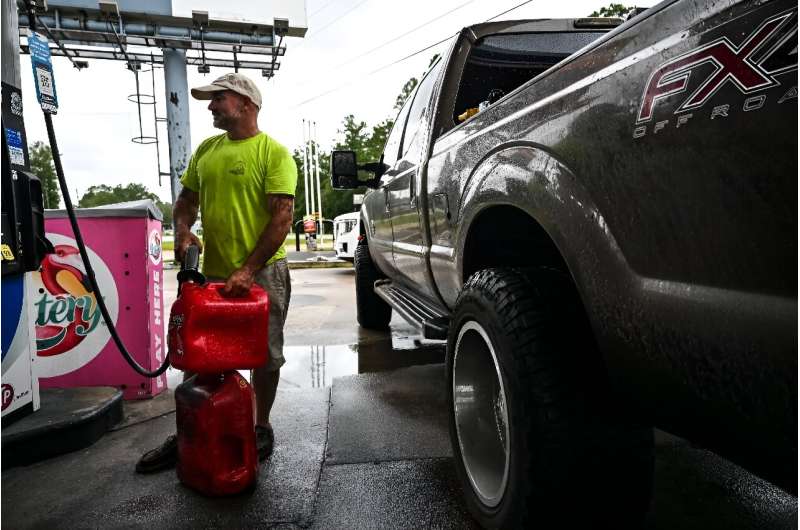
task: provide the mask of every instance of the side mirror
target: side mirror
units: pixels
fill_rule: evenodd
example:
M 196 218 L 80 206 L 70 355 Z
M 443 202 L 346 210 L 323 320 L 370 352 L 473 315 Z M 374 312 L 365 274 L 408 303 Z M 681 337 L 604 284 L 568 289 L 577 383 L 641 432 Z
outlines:
M 358 167 L 355 151 L 333 151 L 331 155 L 331 165 L 330 172 L 331 184 L 334 189 L 353 189 L 360 186 L 358 179 Z
M 375 162 L 362 165 L 358 165 L 355 151 L 333 151 L 331 155 L 331 184 L 334 189 L 353 189 L 361 187 L 376 188 L 380 187 L 380 181 L 382 176 L 390 167 L 383 163 L 383 156 L 380 162 Z M 358 172 L 359 170 L 373 173 L 373 177 L 365 180 L 359 179 Z

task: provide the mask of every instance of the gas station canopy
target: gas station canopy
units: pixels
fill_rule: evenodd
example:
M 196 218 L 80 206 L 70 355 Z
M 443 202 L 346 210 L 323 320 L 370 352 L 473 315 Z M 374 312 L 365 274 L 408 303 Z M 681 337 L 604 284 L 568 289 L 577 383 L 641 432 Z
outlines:
M 286 0 L 245 6 L 233 0 L 224 4 L 225 12 L 219 9 L 219 2 L 156 0 L 52 0 L 47 3 L 46 10 L 37 15 L 39 28 L 45 28 L 52 43 L 51 55 L 69 57 L 78 68 L 86 66 L 86 59 L 124 60 L 130 63 L 163 63 L 163 55 L 151 53 L 151 49 L 175 49 L 196 52 L 187 55 L 186 62 L 204 69 L 212 66 L 239 69 L 259 69 L 265 77 L 271 77 L 281 67 L 277 57 L 285 55 L 286 48 L 282 44 L 283 36 L 304 37 L 307 30 L 304 2 Z M 19 26 L 21 51 L 29 54 L 27 38 L 30 21 L 24 6 L 20 5 Z M 136 51 L 130 46 L 143 48 Z

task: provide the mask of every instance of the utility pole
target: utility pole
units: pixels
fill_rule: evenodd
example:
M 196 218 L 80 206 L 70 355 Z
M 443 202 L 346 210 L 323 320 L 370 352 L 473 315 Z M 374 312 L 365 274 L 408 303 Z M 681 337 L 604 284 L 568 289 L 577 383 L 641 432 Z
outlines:
M 307 142 L 306 133 L 305 118 L 302 121 L 303 147 L 303 163 L 304 185 L 305 207 L 305 215 L 308 216 L 310 211 L 309 206 L 309 183 Z
M 305 128 L 305 136 L 306 140 L 304 146 L 309 163 L 308 180 L 308 185 L 307 192 L 310 192 L 310 213 L 312 216 L 315 212 L 315 188 L 313 178 L 313 159 L 311 151 L 311 145 L 310 141 L 311 135 L 311 122 L 304 120 Z
M 318 209 L 320 224 L 320 238 L 322 244 L 324 235 L 324 228 L 321 191 L 320 187 L 319 166 L 319 156 L 317 138 L 316 122 L 314 120 L 313 125 L 313 141 L 315 157 L 315 171 L 317 191 Z

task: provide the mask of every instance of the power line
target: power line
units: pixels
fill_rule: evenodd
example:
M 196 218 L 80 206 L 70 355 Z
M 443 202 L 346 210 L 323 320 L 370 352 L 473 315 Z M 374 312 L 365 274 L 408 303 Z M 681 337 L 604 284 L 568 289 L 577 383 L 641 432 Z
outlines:
M 360 78 L 354 79 L 336 87 L 312 97 L 296 105 L 296 107 L 302 106 L 312 101 L 320 98 L 353 84 L 357 81 L 366 77 L 368 77 L 417 55 L 449 40 L 452 37 L 450 36 L 413 53 L 361 76 Z
M 397 64 L 426 51 L 438 45 L 443 43 L 452 38 L 452 36 L 449 36 L 428 46 L 404 57 L 381 67 L 368 73 L 367 76 L 373 75 L 381 71 Z
M 366 77 L 369 77 L 388 68 L 413 57 L 443 43 L 451 38 L 451 35 L 443 39 L 438 41 L 399 59 L 378 68 L 372 71 L 362 75 L 336 87 L 311 97 L 301 102 L 294 106 L 296 108 L 302 106 L 320 98 L 349 86 Z M 488 22 L 517 9 L 533 1 L 534 0 L 527 0 L 484 21 Z
M 505 11 L 486 20 L 485 22 L 488 22 L 500 17 L 525 5 L 529 3 L 534 0 L 528 0 L 526 1 L 521 3 Z
M 330 0 L 321 7 L 317 9 L 312 13 L 307 16 L 310 18 L 314 16 L 335 2 L 337 0 Z
M 321 28 L 313 32 L 310 36 L 306 38 L 306 42 L 310 37 L 315 37 L 319 34 L 343 18 L 362 5 L 371 0 L 362 0 L 338 17 L 328 23 Z
M 406 32 L 383 43 L 328 70 L 324 73 L 329 73 L 349 64 L 391 44 L 404 37 L 438 20 L 474 2 L 476 0 L 469 0 L 456 7 L 445 12 Z M 299 82 L 299 84 L 305 84 L 311 79 L 307 79 Z

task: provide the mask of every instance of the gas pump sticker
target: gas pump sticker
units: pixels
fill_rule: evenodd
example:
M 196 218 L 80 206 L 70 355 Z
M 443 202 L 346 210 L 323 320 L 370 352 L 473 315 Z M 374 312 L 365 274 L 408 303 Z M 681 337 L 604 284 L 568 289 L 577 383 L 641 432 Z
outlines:
M 148 254 L 152 263 L 157 266 L 161 262 L 162 254 L 162 244 L 161 235 L 159 230 L 152 230 L 148 238 Z
M 23 114 L 22 99 L 20 93 L 16 91 L 12 91 L 10 96 L 11 110 L 12 114 L 22 118 Z
M 54 96 L 52 76 L 50 71 L 42 65 L 36 65 L 36 72 L 37 76 L 36 80 L 40 90 L 41 94 L 51 97 Z
M 15 130 L 6 128 L 5 131 L 6 138 L 9 154 L 10 162 L 13 164 L 23 166 L 25 165 L 25 157 L 23 149 L 22 137 L 20 132 Z
M 14 389 L 11 385 L 7 384 L 2 384 L 2 410 L 4 410 L 13 402 L 14 396 Z
M 33 71 L 38 100 L 43 110 L 53 113 L 57 111 L 58 105 L 50 50 L 48 40 L 43 36 L 35 32 L 29 32 L 28 39 L 28 44 L 31 56 L 31 63 Z
M 9 245 L 5 244 L 2 244 L 1 251 L 2 249 L 2 259 L 8 261 L 14 261 L 15 259 L 14 255 Z
M 102 319 L 94 292 L 87 291 L 88 277 L 74 239 L 61 234 L 47 232 L 46 237 L 54 244 L 55 252 L 46 256 L 42 261 L 41 270 L 33 276 L 34 297 L 32 301 L 35 313 L 36 345 L 36 370 L 39 377 L 54 377 L 74 372 L 86 365 L 101 353 L 110 339 L 110 334 Z M 87 246 L 87 252 L 113 322 L 118 326 L 119 306 L 118 288 L 110 269 L 103 259 Z

